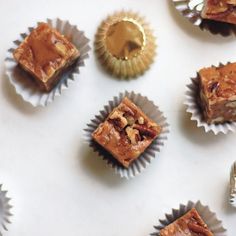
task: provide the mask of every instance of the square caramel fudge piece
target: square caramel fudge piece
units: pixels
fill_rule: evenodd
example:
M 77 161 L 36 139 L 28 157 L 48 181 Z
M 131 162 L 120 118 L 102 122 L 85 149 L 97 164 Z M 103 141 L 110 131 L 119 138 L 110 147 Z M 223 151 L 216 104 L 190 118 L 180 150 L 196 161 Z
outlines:
M 162 236 L 213 236 L 213 233 L 209 230 L 207 226 L 202 219 L 195 208 L 194 208 L 189 211 L 189 212 L 166 227 L 161 230 L 159 235 Z
M 199 71 L 200 87 L 199 89 L 200 93 L 200 104 L 202 108 L 205 119 L 208 124 L 217 123 L 230 122 L 236 121 L 236 63 L 230 63 L 225 66 L 205 68 Z
M 60 73 L 64 71 L 68 67 L 73 64 L 80 54 L 76 47 L 64 36 L 62 35 L 56 30 L 52 28 L 46 23 L 40 23 L 37 28 L 36 28 L 30 33 L 13 53 L 15 59 L 24 70 L 31 74 L 39 86 L 39 88 L 45 91 L 50 91 L 53 87 L 60 79 Z
M 236 0 L 205 0 L 204 6 L 202 11 L 201 15 L 203 19 L 208 19 L 212 20 L 225 22 L 233 24 L 236 24 Z
M 139 157 L 161 132 L 161 127 L 149 118 L 142 112 L 140 108 L 133 104 L 126 96 L 117 107 L 112 111 L 104 122 L 99 125 L 92 135 L 93 139 L 99 144 L 106 150 L 113 155 L 113 157 L 125 167 L 128 168 L 131 163 Z

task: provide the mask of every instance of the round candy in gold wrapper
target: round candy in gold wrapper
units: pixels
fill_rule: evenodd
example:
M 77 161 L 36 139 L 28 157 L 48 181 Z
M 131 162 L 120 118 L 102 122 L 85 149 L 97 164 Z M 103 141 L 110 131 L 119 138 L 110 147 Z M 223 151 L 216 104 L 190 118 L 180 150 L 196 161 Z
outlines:
M 121 11 L 111 16 L 104 20 L 98 29 L 96 36 L 95 43 L 95 50 L 97 54 L 99 61 L 104 65 L 107 70 L 116 76 L 122 78 L 128 78 L 135 77 L 143 73 L 147 70 L 154 59 L 156 46 L 155 42 L 155 38 L 152 33 L 150 29 L 148 24 L 144 20 L 144 19 L 137 14 L 132 12 Z

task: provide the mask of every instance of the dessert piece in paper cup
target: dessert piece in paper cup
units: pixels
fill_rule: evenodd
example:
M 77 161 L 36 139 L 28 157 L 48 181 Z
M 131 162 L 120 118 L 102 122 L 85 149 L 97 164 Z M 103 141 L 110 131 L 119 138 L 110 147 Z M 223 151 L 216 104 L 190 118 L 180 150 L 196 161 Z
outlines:
M 71 25 L 68 21 L 64 21 L 58 18 L 54 19 L 47 19 L 45 23 L 47 23 L 51 27 L 56 30 L 65 37 L 65 41 L 70 45 L 70 41 L 79 52 L 79 58 L 74 61 L 72 65 L 69 66 L 69 62 L 66 69 L 61 68 L 60 74 L 56 72 L 54 77 L 57 81 L 50 91 L 45 91 L 41 89 L 38 84 L 36 84 L 31 75 L 21 68 L 14 58 L 13 53 L 30 33 L 38 26 L 43 22 L 39 22 L 35 27 L 29 27 L 25 33 L 20 34 L 19 38 L 14 41 L 12 47 L 8 50 L 7 55 L 5 61 L 6 73 L 10 83 L 14 86 L 16 93 L 20 95 L 26 102 L 28 102 L 34 106 L 41 106 L 45 107 L 54 100 L 56 96 L 60 96 L 63 90 L 67 89 L 70 83 L 74 81 L 78 76 L 80 71 L 80 67 L 84 66 L 84 62 L 88 55 L 90 48 L 88 44 L 89 40 L 85 37 L 84 32 L 79 30 L 76 25 Z M 69 46 L 61 45 L 57 45 L 62 47 L 57 50 L 65 48 L 68 50 Z M 57 62 L 55 61 L 53 68 L 57 65 Z M 40 53 L 39 60 L 42 61 L 41 55 Z M 55 58 L 50 54 L 49 58 Z M 55 43 L 60 41 L 54 39 Z M 63 55 L 65 54 L 60 54 L 60 50 L 58 54 Z
M 202 14 L 204 6 L 204 0 L 172 0 L 174 4 L 176 9 L 193 24 L 203 30 L 207 30 L 213 34 L 219 34 L 225 37 L 231 35 L 236 34 L 236 25 L 234 24 L 207 19 L 203 19 Z M 223 16 L 222 12 L 220 16 Z
M 154 61 L 156 47 L 155 38 L 151 29 L 143 17 L 136 13 L 129 11 L 122 11 L 114 13 L 113 15 L 107 17 L 101 24 L 98 29 L 95 40 L 95 51 L 100 62 L 110 73 L 119 78 L 126 79 L 134 78 L 144 73 Z
M 203 127 L 205 130 L 205 132 L 212 132 L 216 135 L 220 133 L 226 134 L 230 132 L 236 132 L 236 122 L 224 122 L 223 116 L 227 116 L 233 112 L 235 121 L 235 113 L 234 102 L 235 96 L 228 97 L 225 99 L 220 101 L 222 94 L 218 96 L 218 92 L 223 93 L 228 93 L 228 88 L 233 89 L 232 84 L 227 85 L 230 87 L 223 88 L 226 84 L 223 78 L 228 78 L 227 76 L 223 77 L 222 82 L 222 86 L 220 85 L 221 81 L 215 82 L 211 85 L 210 91 L 213 95 L 217 94 L 215 101 L 210 101 L 209 105 L 210 104 L 214 105 L 214 102 L 218 103 L 218 99 L 219 101 L 220 110 L 218 106 L 215 110 L 224 111 L 224 114 L 219 114 L 219 117 L 211 120 L 207 121 L 205 116 L 206 112 L 203 108 L 202 103 L 206 104 L 204 97 L 206 97 L 201 95 L 200 76 L 200 72 L 204 73 L 204 79 L 208 72 L 213 73 L 217 72 L 223 68 L 226 72 L 233 69 L 230 67 L 234 67 L 234 71 L 236 68 L 236 63 L 228 63 L 227 65 L 219 64 L 218 68 L 214 66 L 208 68 L 204 68 L 197 73 L 196 77 L 191 78 L 191 83 L 187 87 L 187 91 L 185 97 L 185 101 L 184 103 L 187 107 L 187 112 L 191 114 L 191 120 L 196 121 L 198 127 Z M 232 79 L 231 83 L 233 81 L 236 87 L 236 81 L 234 82 Z M 236 94 L 236 90 L 231 92 Z M 214 112 L 214 108 L 211 108 L 213 112 Z M 208 79 L 211 79 L 210 75 Z M 208 83 L 212 81 L 208 81 Z M 223 94 L 224 96 L 227 94 Z M 213 71 L 210 70 L 213 69 Z
M 151 162 L 164 144 L 165 141 L 169 132 L 169 125 L 163 114 L 156 105 L 146 97 L 135 93 L 126 91 L 113 98 L 95 118 L 88 124 L 85 130 L 85 138 L 89 145 L 96 152 L 106 161 L 107 165 L 123 178 L 130 179 L 141 173 Z M 130 161 L 125 162 L 128 158 Z M 102 143 L 98 141 L 102 139 Z M 105 146 L 106 150 L 101 146 Z M 122 158 L 118 158 L 120 154 Z
M 180 230 L 178 224 L 179 222 L 182 228 L 181 230 L 185 230 L 187 232 L 196 231 L 196 235 L 203 235 L 226 236 L 226 230 L 223 226 L 221 221 L 217 218 L 216 214 L 209 209 L 209 207 L 204 205 L 199 201 L 195 203 L 190 201 L 185 205 L 181 203 L 178 209 L 172 209 L 171 213 L 165 215 L 165 219 L 159 220 L 159 225 L 154 226 L 155 232 L 150 235 L 154 236 L 158 236 L 169 235 L 164 233 L 171 231 L 173 233 L 176 229 Z M 183 234 L 172 234 L 174 235 L 181 235 Z M 191 235 L 186 233 L 185 235 Z M 179 218 L 181 220 L 178 222 Z
M 235 207 L 236 207 L 236 163 L 235 161 L 231 168 L 230 179 L 230 204 Z
M 13 207 L 9 204 L 10 198 L 7 197 L 7 191 L 5 191 L 2 189 L 2 185 L 0 185 L 0 234 L 1 236 L 4 230 L 6 231 L 7 229 L 7 224 L 9 224 L 11 223 L 9 219 L 12 215 L 10 211 L 10 209 Z

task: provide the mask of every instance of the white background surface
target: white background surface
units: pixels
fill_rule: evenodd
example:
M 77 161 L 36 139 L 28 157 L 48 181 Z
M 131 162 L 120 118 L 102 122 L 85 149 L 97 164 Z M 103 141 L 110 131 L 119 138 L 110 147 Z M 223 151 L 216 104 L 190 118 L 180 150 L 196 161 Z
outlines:
M 196 127 L 195 123 L 190 121 L 183 105 L 185 86 L 200 67 L 235 60 L 236 45 L 234 37 L 225 38 L 201 31 L 179 15 L 167 0 L 69 0 L 65 1 L 51 0 L 32 1 L 30 0 L 12 1 L 0 1 L 0 63 L 0 181 L 9 192 L 9 196 L 13 198 L 11 202 L 14 205 L 12 223 L 4 236 L 22 235 L 27 236 L 57 235 L 114 236 L 143 236 L 153 232 L 153 225 L 174 207 L 189 200 L 195 201 L 199 199 L 210 207 L 223 221 L 229 236 L 236 236 L 236 211 L 228 206 L 228 184 L 230 167 L 236 157 L 235 134 L 214 136 L 213 134 L 205 134 L 203 130 Z M 93 50 L 90 54 L 90 59 L 86 61 L 86 67 L 82 69 L 80 79 L 51 104 L 46 108 L 33 108 L 18 97 L 4 75 L 4 59 L 6 50 L 11 46 L 11 42 L 22 32 L 37 21 L 55 17 L 69 20 L 85 31 L 93 45 L 94 35 L 101 20 L 114 11 L 123 8 L 138 11 L 147 18 L 155 32 L 158 42 L 158 55 L 153 66 L 143 77 L 129 82 L 115 80 L 103 71 L 95 59 Z M 140 92 L 156 102 L 165 113 L 171 126 L 170 137 L 163 150 L 143 174 L 130 181 L 119 179 L 83 142 L 83 129 L 96 112 L 112 97 L 125 89 Z

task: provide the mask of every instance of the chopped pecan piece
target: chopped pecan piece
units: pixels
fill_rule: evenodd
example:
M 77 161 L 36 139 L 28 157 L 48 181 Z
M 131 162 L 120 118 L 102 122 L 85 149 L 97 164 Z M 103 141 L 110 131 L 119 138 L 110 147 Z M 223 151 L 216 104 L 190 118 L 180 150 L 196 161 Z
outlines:
M 151 138 L 155 138 L 158 133 L 157 132 L 157 131 L 144 125 L 135 124 L 133 127 L 139 131 L 142 136 L 146 136 Z
M 128 137 L 131 142 L 131 144 L 135 144 L 134 145 L 138 143 L 140 140 L 141 142 L 141 137 L 138 130 L 136 129 L 134 129 L 129 126 L 126 128 L 126 132 Z

